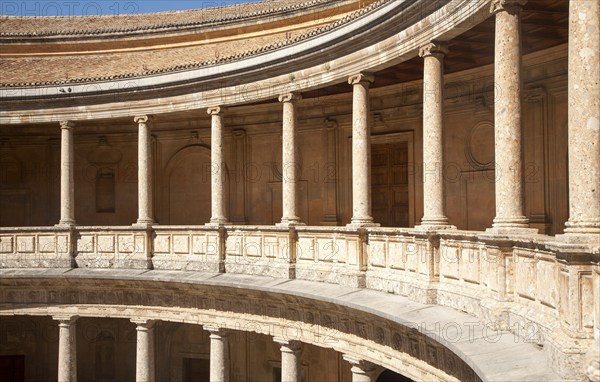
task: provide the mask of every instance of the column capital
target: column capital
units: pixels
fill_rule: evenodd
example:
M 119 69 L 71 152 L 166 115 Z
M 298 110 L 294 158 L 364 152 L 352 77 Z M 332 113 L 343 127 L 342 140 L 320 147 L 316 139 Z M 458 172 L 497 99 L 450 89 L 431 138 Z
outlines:
M 139 115 L 134 117 L 134 122 L 140 124 L 145 124 L 149 122 L 151 118 L 147 115 Z
M 222 106 L 214 106 L 216 107 L 211 107 L 207 108 L 207 114 L 211 115 L 221 115 L 227 111 L 227 108 Z
M 203 328 L 210 333 L 211 338 L 216 338 L 211 336 L 221 337 L 225 337 L 229 336 L 230 332 L 229 330 L 221 328 L 214 326 L 208 326 Z
M 375 369 L 375 365 L 369 361 L 363 360 L 353 356 L 345 354 L 343 354 L 343 359 L 348 362 L 354 367 L 358 368 L 364 372 L 369 372 L 374 370 Z
M 298 101 L 302 99 L 302 95 L 298 92 L 288 92 L 290 93 L 285 93 L 279 96 L 278 98 L 279 102 L 285 103 L 290 102 L 294 102 Z
M 527 0 L 492 0 L 491 4 L 490 13 L 495 14 L 502 11 L 506 11 L 512 14 L 516 9 L 521 8 L 526 4 Z
M 75 315 L 54 315 L 56 316 L 52 316 L 52 319 L 57 321 L 60 323 L 58 324 L 67 325 L 71 325 L 75 323 L 78 320 L 79 316 Z
M 355 75 L 350 76 L 348 80 L 348 83 L 352 85 L 361 84 L 369 85 L 374 82 L 374 76 L 372 73 L 366 72 L 362 72 Z
M 352 366 L 351 370 L 353 374 L 368 376 L 372 376 L 372 374 L 375 370 L 375 365 L 368 361 L 359 359 L 355 357 L 343 354 L 343 359 L 350 363 Z
M 429 56 L 438 55 L 445 56 L 448 52 L 448 46 L 446 42 L 441 42 L 433 41 L 419 48 L 419 56 L 423 58 Z
M 153 328 L 154 326 L 157 321 L 156 320 L 146 319 L 131 319 L 130 321 L 135 324 L 136 324 L 138 328 L 143 328 L 148 330 Z
M 280 337 L 274 337 L 273 340 L 275 342 L 282 346 L 281 351 L 294 352 L 301 350 L 302 346 L 302 342 L 300 341 L 294 340 L 290 340 Z
M 61 129 L 71 129 L 75 126 L 74 122 L 70 121 L 60 121 L 60 125 Z

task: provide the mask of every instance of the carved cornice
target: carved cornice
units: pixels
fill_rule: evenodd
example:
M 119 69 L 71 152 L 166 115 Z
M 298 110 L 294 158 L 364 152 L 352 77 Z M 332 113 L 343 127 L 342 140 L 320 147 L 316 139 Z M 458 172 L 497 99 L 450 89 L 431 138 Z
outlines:
M 94 90 L 94 104 L 75 105 L 60 94 L 54 85 L 35 86 L 31 91 L 20 89 L 0 89 L 0 97 L 7 102 L 0 112 L 0 124 L 43 123 L 62 119 L 79 120 L 126 117 L 133 115 L 168 113 L 209 107 L 215 105 L 233 105 L 269 100 L 285 92 L 290 86 L 289 73 L 295 73 L 298 90 L 310 90 L 348 79 L 349 74 L 388 67 L 393 62 L 406 60 L 417 54 L 414 43 L 417 36 L 426 35 L 431 36 L 425 41 L 438 40 L 446 41 L 456 36 L 459 31 L 476 25 L 489 15 L 489 0 L 457 0 L 457 4 L 451 3 L 440 7 L 439 2 L 419 1 L 424 7 L 407 7 L 405 2 L 388 2 L 350 23 L 323 34 L 318 34 L 307 42 L 301 42 L 274 52 L 263 52 L 260 57 L 252 60 L 243 60 L 233 65 L 219 65 L 219 75 L 215 77 L 215 67 L 191 69 L 185 71 L 143 77 L 135 81 L 136 88 L 126 88 L 125 84 L 131 83 L 129 79 L 113 79 L 101 80 L 94 88 L 84 83 L 73 85 L 73 93 L 69 97 L 88 95 Z M 44 97 L 45 103 L 38 108 L 28 108 L 21 100 Z M 324 55 L 335 56 L 335 65 L 324 65 L 316 59 Z M 187 93 L 191 82 L 202 83 L 206 90 L 196 88 Z M 457 22 L 443 24 L 435 23 L 441 15 Z M 386 38 L 395 30 L 407 30 L 407 35 L 401 38 L 396 34 Z M 351 52 L 340 54 L 346 46 L 354 45 Z M 343 43 L 330 45 L 335 39 L 342 39 Z M 365 38 L 357 47 L 355 39 Z M 379 54 L 372 54 L 376 43 Z M 299 57 L 291 62 L 291 54 Z M 265 70 L 272 75 L 265 79 Z M 367 32 L 357 34 L 358 29 Z M 163 92 L 156 98 L 159 91 Z
M 374 76 L 372 73 L 366 72 L 362 72 L 355 75 L 349 77 L 348 82 L 349 84 L 353 85 L 360 84 L 364 84 L 369 85 L 374 82 Z
M 301 93 L 297 92 L 290 92 L 280 95 L 278 98 L 279 102 L 284 102 L 282 103 L 291 102 L 296 102 L 302 99 Z
M 521 8 L 526 4 L 527 0 L 493 0 L 491 3 L 490 13 L 494 14 L 502 11 L 506 11 L 512 13 Z
M 445 56 L 448 52 L 448 47 L 446 42 L 435 42 L 435 41 L 421 47 L 419 50 L 419 56 L 423 58 L 436 55 Z

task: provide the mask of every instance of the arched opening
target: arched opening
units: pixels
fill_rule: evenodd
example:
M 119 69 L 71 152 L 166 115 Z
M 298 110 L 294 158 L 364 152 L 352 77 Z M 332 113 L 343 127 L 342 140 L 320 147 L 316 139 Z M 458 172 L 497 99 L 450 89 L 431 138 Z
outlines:
M 165 169 L 165 175 L 166 185 L 162 208 L 162 212 L 160 217 L 161 223 L 180 225 L 201 225 L 209 222 L 211 217 L 211 159 L 210 148 L 202 145 L 194 145 L 185 147 L 177 152 L 169 161 Z M 225 178 L 226 195 L 228 196 L 228 182 Z

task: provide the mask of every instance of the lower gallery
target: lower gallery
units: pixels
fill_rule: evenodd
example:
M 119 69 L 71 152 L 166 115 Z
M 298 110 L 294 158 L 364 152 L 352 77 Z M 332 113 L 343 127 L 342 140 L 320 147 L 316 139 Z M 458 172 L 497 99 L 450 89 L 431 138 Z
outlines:
M 0 381 L 287 381 L 600 381 L 600 2 L 585 0 L 276 0 L 147 15 L 36 17 L 0 16 Z

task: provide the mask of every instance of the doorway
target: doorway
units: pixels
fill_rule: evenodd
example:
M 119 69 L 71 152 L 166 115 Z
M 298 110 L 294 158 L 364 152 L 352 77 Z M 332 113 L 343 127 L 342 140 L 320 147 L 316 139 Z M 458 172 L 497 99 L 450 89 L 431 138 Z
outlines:
M 391 142 L 371 144 L 371 166 L 372 176 L 371 180 L 372 202 L 372 212 L 374 221 L 384 227 L 410 227 L 413 223 L 411 217 L 412 206 L 411 175 L 409 171 L 411 152 L 411 142 L 406 139 Z

